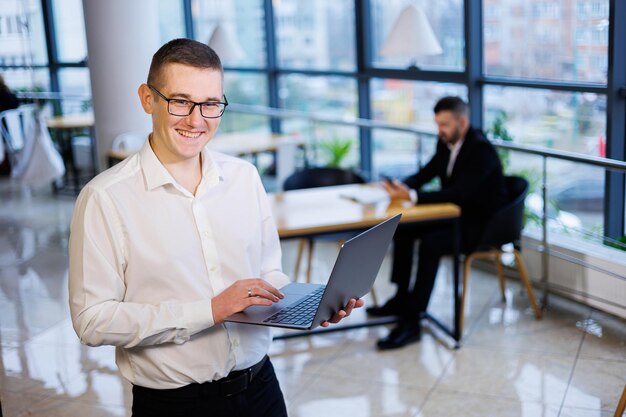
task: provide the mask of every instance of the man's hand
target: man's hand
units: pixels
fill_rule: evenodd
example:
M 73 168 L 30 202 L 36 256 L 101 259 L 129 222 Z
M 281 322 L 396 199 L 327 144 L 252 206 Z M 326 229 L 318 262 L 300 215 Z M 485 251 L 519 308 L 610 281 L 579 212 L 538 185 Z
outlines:
M 337 323 L 343 319 L 349 316 L 354 308 L 360 308 L 364 306 L 364 301 L 361 299 L 357 299 L 351 298 L 343 309 L 334 314 L 332 318 L 327 321 L 322 322 L 321 325 L 323 327 L 328 327 L 332 323 Z
M 392 200 L 398 200 L 396 199 L 405 200 L 410 200 L 409 187 L 405 184 L 397 180 L 391 181 L 383 181 L 382 184 Z
M 220 324 L 224 322 L 225 318 L 235 313 L 240 312 L 253 305 L 262 305 L 269 306 L 285 297 L 280 291 L 264 280 L 259 278 L 240 279 L 234 283 L 217 296 L 212 299 L 212 311 L 215 324 Z

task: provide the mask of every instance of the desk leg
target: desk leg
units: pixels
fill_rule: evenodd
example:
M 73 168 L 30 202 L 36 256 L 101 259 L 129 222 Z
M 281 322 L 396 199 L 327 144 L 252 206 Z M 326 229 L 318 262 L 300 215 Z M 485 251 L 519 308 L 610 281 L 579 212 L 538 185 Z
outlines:
M 454 284 L 454 338 L 456 342 L 456 346 L 458 349 L 462 337 L 461 333 L 460 322 L 462 312 L 460 311 L 462 294 L 460 286 L 460 223 L 459 219 L 455 219 L 452 226 L 453 240 L 453 270 L 454 278 L 453 276 Z
M 461 294 L 462 296 L 460 285 L 460 244 L 461 238 L 460 223 L 460 219 L 453 219 L 450 224 L 450 228 L 453 245 L 453 251 L 452 255 L 453 259 L 453 281 L 454 307 L 453 327 L 452 329 L 434 316 L 427 312 L 423 314 L 428 320 L 449 336 L 452 337 L 455 342 L 454 348 L 457 349 L 460 347 L 461 334 L 460 323 L 460 314 Z

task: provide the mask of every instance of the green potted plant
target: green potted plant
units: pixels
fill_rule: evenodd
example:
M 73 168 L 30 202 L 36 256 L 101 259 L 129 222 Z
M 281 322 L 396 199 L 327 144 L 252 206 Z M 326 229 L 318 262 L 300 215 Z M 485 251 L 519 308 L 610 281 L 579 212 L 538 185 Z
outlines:
M 349 138 L 340 138 L 334 137 L 333 139 L 326 141 L 322 141 L 319 145 L 322 150 L 326 153 L 328 160 L 326 166 L 336 168 L 340 168 L 344 160 L 349 153 L 353 144 L 353 140 Z

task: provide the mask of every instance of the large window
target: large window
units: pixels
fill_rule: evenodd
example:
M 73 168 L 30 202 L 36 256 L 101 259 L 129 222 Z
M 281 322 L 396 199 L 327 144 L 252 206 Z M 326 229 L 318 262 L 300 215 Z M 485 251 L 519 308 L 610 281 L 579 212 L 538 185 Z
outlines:
M 491 127 L 495 119 L 505 117 L 505 125 L 515 142 L 537 145 L 596 156 L 605 156 L 606 114 L 606 96 L 593 93 L 579 93 L 529 88 L 507 87 L 487 85 L 484 89 L 485 110 L 485 127 Z
M 378 78 L 371 81 L 372 119 L 385 122 L 413 127 L 426 133 L 417 137 L 416 135 L 381 129 L 376 129 L 373 133 L 373 177 L 377 177 L 381 174 L 396 178 L 401 178 L 414 173 L 433 155 L 436 143 L 437 128 L 434 122 L 433 108 L 438 99 L 446 95 L 456 95 L 466 98 L 467 90 L 464 85 L 429 82 L 420 82 Z
M 195 37 L 199 42 L 208 43 L 213 38 L 211 44 L 220 55 L 225 66 L 238 67 L 266 67 L 265 44 L 264 13 L 263 0 L 234 0 L 230 1 L 218 0 L 192 0 L 192 9 Z
M 227 112 L 220 131 L 247 130 L 299 133 L 310 140 L 309 164 L 325 165 L 334 146 L 350 141 L 350 151 L 341 164 L 359 169 L 374 180 L 381 173 L 398 177 L 414 172 L 433 152 L 435 127 L 431 109 L 438 98 L 449 93 L 470 99 L 473 123 L 487 131 L 500 122 L 514 142 L 588 155 L 622 158 L 626 114 L 623 101 L 624 75 L 623 45 L 613 39 L 623 39 L 621 26 L 610 27 L 611 22 L 623 22 L 626 12 L 622 0 L 229 0 L 159 0 L 161 41 L 189 35 L 216 48 L 226 68 L 225 91 L 230 103 L 277 107 L 330 117 L 360 117 L 417 128 L 424 133 L 421 137 L 383 129 L 371 130 L 294 118 L 279 120 Z M 90 94 L 80 0 L 0 0 L 0 71 L 13 89 L 50 90 L 79 95 Z M 625 215 L 623 197 L 613 178 L 605 183 L 604 171 L 552 160 L 548 164 L 551 212 L 594 231 Z M 380 53 L 386 39 L 409 7 L 426 22 L 442 49 L 436 55 L 400 56 Z M 508 172 L 524 172 L 535 187 L 544 167 L 541 158 L 509 152 L 503 155 Z M 80 111 L 86 104 L 79 102 L 59 106 L 65 111 Z M 408 35 L 407 44 L 421 41 Z M 612 227 L 612 236 L 625 233 Z
M 286 68 L 302 68 L 308 70 L 354 70 L 356 66 L 355 41 L 354 0 L 283 0 L 274 3 L 274 12 L 279 66 Z
M 420 69 L 441 69 L 459 71 L 464 70 L 464 43 L 463 0 L 416 1 L 412 0 L 371 0 L 372 38 L 372 48 L 373 64 L 378 67 L 405 68 L 412 64 L 416 64 Z M 442 53 L 437 55 L 416 57 L 400 56 L 381 56 L 380 52 L 388 35 L 401 13 L 406 7 L 411 5 L 417 7 L 419 11 L 424 13 L 442 49 Z M 419 42 L 419 39 L 406 39 L 406 42 Z
M 229 71 L 225 73 L 224 82 L 224 89 L 228 102 L 249 105 L 264 106 L 268 106 L 267 81 L 267 77 L 263 74 Z M 268 131 L 269 127 L 268 118 L 263 116 L 229 112 L 227 108 L 220 125 L 220 132 L 245 131 Z
M 596 1 L 570 0 L 557 1 L 483 0 L 484 15 L 484 61 L 486 75 L 565 81 L 575 81 L 601 83 L 606 83 L 608 62 L 608 30 L 609 0 Z
M 279 77 L 279 92 L 280 106 L 284 108 L 306 112 L 312 114 L 336 117 L 355 117 L 357 110 L 356 82 L 351 78 L 340 76 L 308 76 L 296 74 Z M 350 149 L 340 162 L 340 166 L 357 168 L 359 164 L 359 143 L 358 130 L 354 127 L 320 123 L 312 123 L 302 119 L 294 119 L 283 122 L 283 130 L 287 133 L 298 133 L 304 135 L 309 147 L 307 154 L 308 163 L 312 165 L 325 165 L 333 161 L 333 152 L 344 144 Z
M 484 126 L 488 129 L 498 122 L 502 124 L 514 142 L 551 148 L 594 156 L 606 156 L 607 143 L 607 100 L 609 0 L 586 1 L 578 0 L 551 1 L 483 0 L 483 51 L 484 73 L 489 81 L 491 76 L 511 81 L 517 84 L 506 86 L 507 82 L 484 86 Z M 547 164 L 549 199 L 549 227 L 559 233 L 584 230 L 586 236 L 603 233 L 605 172 L 597 168 L 550 159 Z M 542 210 L 539 185 L 544 164 L 541 158 L 513 152 L 508 154 L 505 164 L 509 173 L 525 175 L 531 183 L 531 196 L 528 201 L 529 209 L 538 213 Z M 541 85 L 542 80 L 552 83 L 559 89 L 550 89 Z
M 83 13 L 82 0 L 53 0 L 53 12 L 55 19 L 55 26 L 58 27 L 56 39 L 57 54 L 59 62 L 80 62 L 86 60 L 87 56 L 87 49 Z
M 41 4 L 39 0 L 22 1 L 6 0 L 0 0 L 0 68 L 6 81 L 11 88 L 18 90 L 50 90 L 49 78 L 40 71 L 32 70 L 33 66 L 44 66 L 48 64 L 45 36 L 42 17 Z

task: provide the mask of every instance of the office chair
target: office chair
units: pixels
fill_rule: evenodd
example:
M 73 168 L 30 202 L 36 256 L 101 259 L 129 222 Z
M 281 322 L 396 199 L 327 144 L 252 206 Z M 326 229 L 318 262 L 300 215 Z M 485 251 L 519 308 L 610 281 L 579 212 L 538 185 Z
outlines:
M 16 168 L 20 163 L 23 164 L 22 159 L 22 151 L 27 147 L 28 141 L 33 140 L 32 136 L 33 128 L 36 124 L 36 105 L 32 104 L 23 105 L 15 109 L 7 110 L 0 113 L 0 139 L 6 148 L 8 159 L 12 169 Z
M 283 187 L 284 191 L 339 185 L 354 184 L 362 184 L 366 182 L 361 176 L 351 171 L 337 168 L 309 168 L 291 174 L 284 182 Z M 308 262 L 306 271 L 306 282 L 311 283 L 311 273 L 314 239 L 312 238 L 300 239 L 298 249 L 296 260 L 294 275 L 297 279 L 305 247 L 308 246 Z M 342 233 L 327 235 L 323 238 L 336 240 L 341 245 L 349 235 Z
M 462 299 L 461 304 L 460 331 L 463 331 L 464 315 L 464 309 L 467 292 L 469 276 L 472 262 L 477 259 L 489 259 L 495 262 L 503 303 L 505 300 L 505 283 L 501 256 L 503 252 L 501 248 L 504 244 L 511 243 L 515 245 L 513 252 L 521 280 L 525 288 L 537 319 L 541 318 L 542 312 L 537 303 L 524 261 L 518 248 L 518 243 L 521 237 L 521 232 L 523 228 L 524 203 L 528 190 L 528 182 L 524 178 L 511 176 L 505 178 L 505 184 L 509 198 L 509 202 L 497 211 L 486 227 L 480 243 L 475 251 L 467 255 L 464 266 Z

